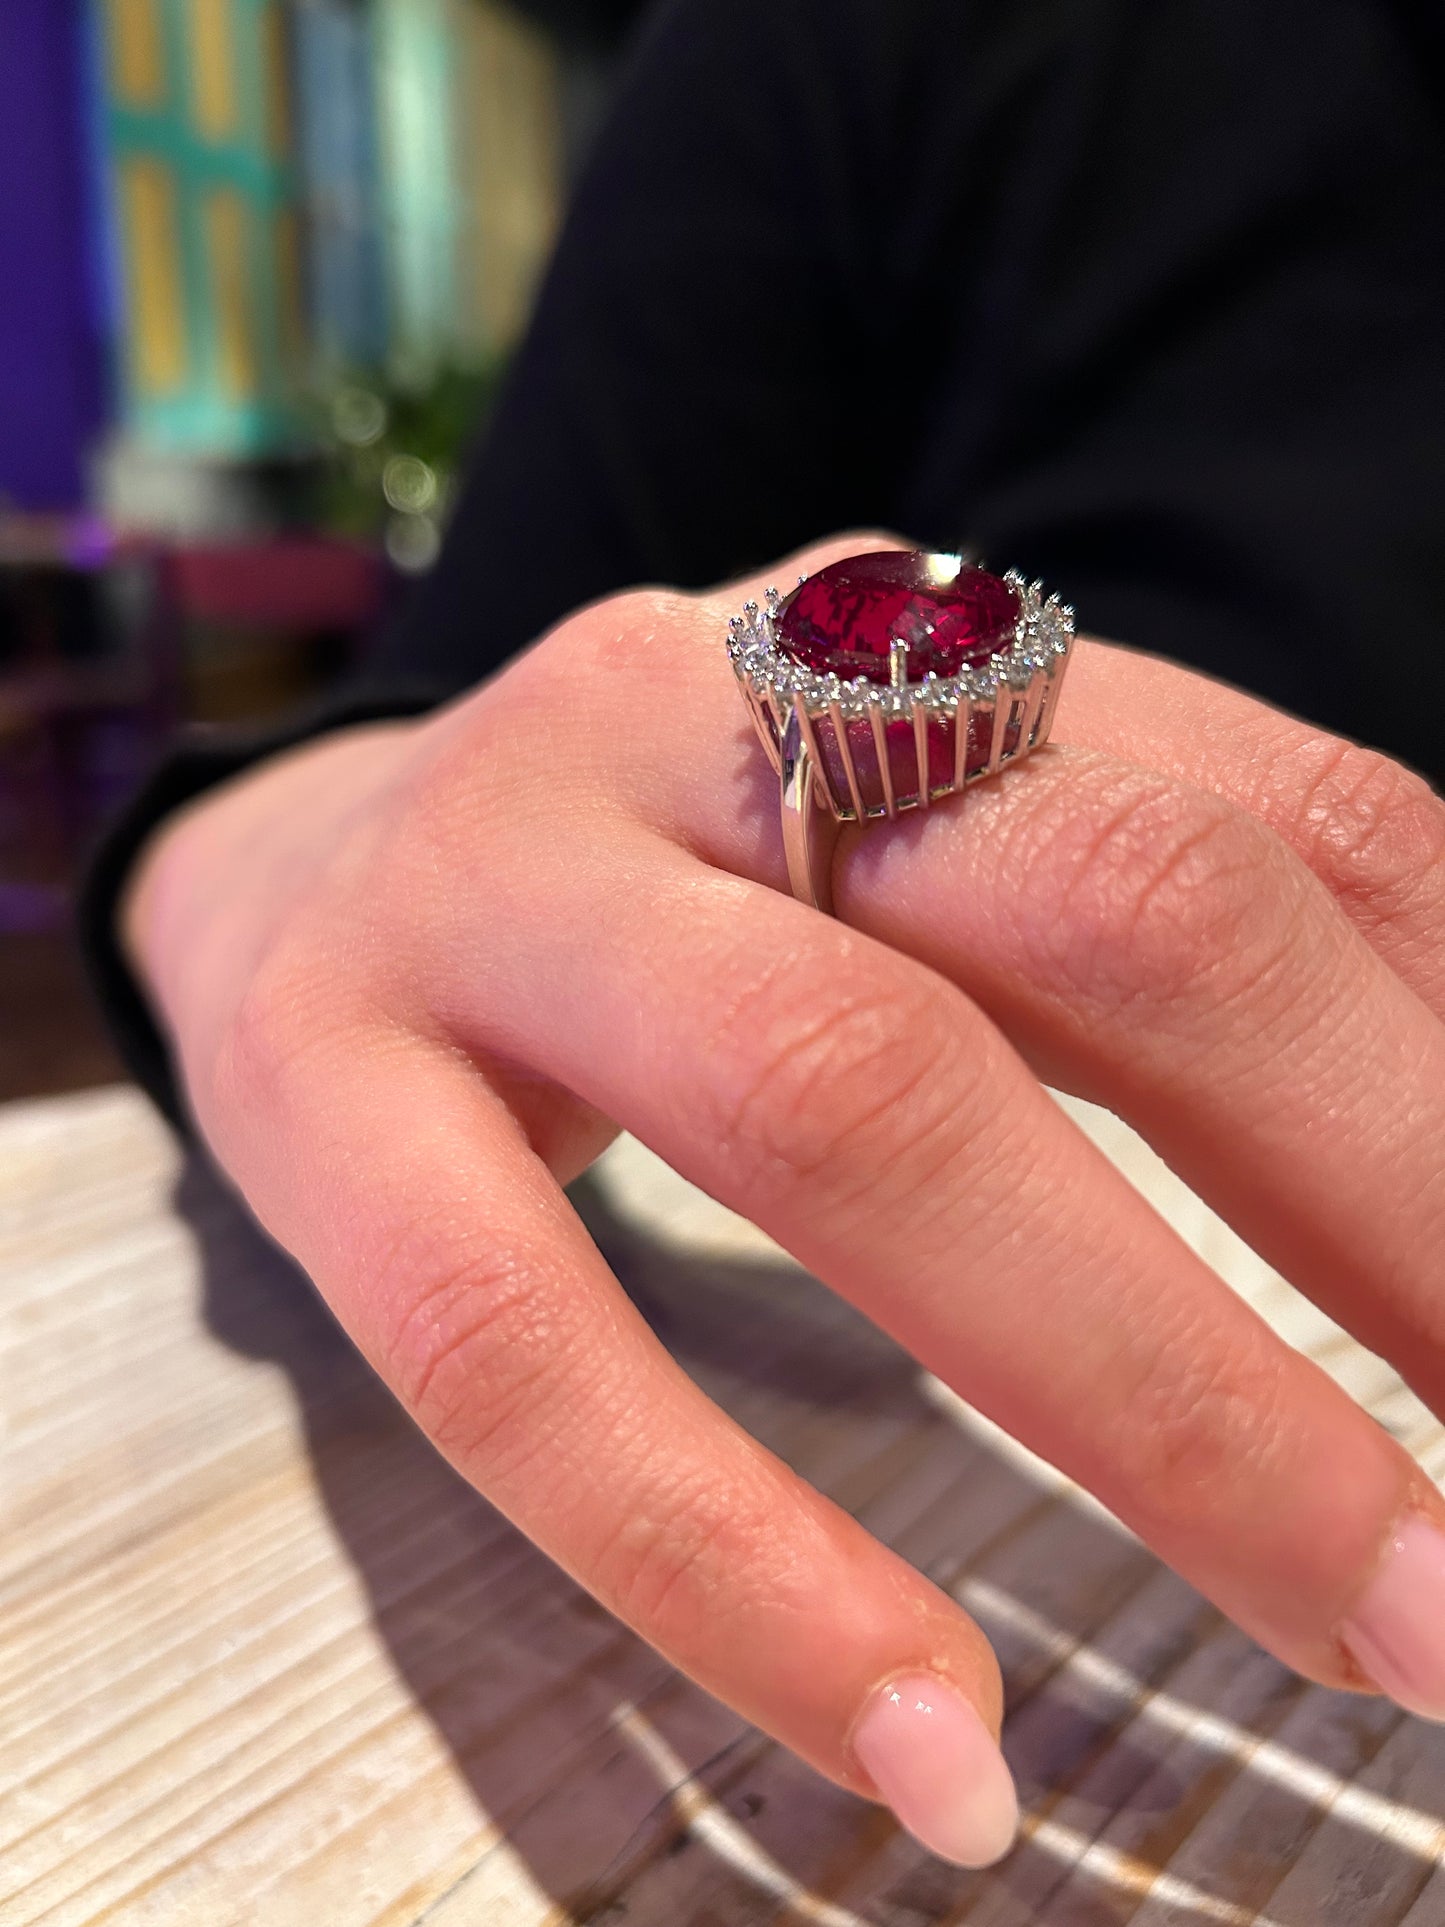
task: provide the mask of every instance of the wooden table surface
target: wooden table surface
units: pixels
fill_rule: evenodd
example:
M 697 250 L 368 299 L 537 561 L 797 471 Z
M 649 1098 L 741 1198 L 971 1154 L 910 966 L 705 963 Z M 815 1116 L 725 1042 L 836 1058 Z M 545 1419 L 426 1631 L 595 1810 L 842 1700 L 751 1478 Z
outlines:
M 877 1809 L 833 1788 L 681 1678 L 601 1611 L 442 1466 L 352 1354 L 302 1282 L 202 1169 L 188 1168 L 141 1098 L 123 1087 L 0 1109 L 0 1916 L 6 1927 L 159 1923 L 172 1927 L 533 1927 L 751 1927 L 802 1920 L 830 1927 L 1106 1927 L 1262 1923 L 1286 1927 L 1440 1927 L 1445 1921 L 1445 1734 L 1376 1701 L 1309 1688 L 1254 1648 L 1096 1507 L 973 1415 L 761 1240 L 626 1142 L 606 1159 L 581 1201 L 599 1242 L 685 1365 L 752 1430 L 964 1601 L 996 1641 L 1008 1683 L 1006 1749 L 1026 1803 L 1025 1837 L 1000 1869 L 974 1876 L 932 1862 Z M 1091 1112 L 1088 1126 L 1206 1256 L 1440 1473 L 1442 1431 L 1386 1370 L 1280 1284 L 1111 1118 Z

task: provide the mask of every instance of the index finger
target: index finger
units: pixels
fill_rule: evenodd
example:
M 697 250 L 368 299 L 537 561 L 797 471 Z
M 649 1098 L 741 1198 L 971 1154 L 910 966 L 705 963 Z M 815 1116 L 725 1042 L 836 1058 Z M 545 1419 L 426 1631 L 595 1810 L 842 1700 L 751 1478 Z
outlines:
M 988 1864 L 1009 1848 L 1019 1817 L 1011 1779 L 997 1746 L 1003 1698 L 997 1663 L 980 1629 L 950 1598 L 721 1412 L 670 1357 L 622 1292 L 544 1164 L 489 1084 L 449 1048 L 397 1036 L 392 1022 L 335 1020 L 331 1042 L 296 1051 L 296 986 L 275 966 L 226 1054 L 224 1105 L 200 1103 L 226 1137 L 225 1156 L 261 1221 L 303 1263 L 354 1340 L 437 1448 L 532 1540 L 674 1664 L 843 1786 L 887 1802 L 931 1851 L 970 1867 Z M 236 1128 L 248 1116 L 273 1128 Z

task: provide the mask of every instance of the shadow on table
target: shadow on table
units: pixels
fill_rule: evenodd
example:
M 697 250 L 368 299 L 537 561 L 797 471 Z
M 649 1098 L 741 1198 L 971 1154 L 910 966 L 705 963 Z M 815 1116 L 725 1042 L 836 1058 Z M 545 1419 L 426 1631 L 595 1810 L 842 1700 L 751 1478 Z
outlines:
M 1271 1922 L 1276 1927 L 1401 1922 L 1435 1870 L 1435 1856 L 1384 1836 L 1368 1808 L 1333 1814 L 1317 1765 L 1351 1779 L 1396 1733 L 1398 1718 L 1380 1702 L 1315 1693 L 1236 1635 L 1240 1665 L 1262 1670 L 1250 1717 L 1189 1732 L 1193 1707 L 1171 1671 L 1221 1626 L 1216 1615 L 1107 1522 L 1063 1501 L 926 1397 L 917 1368 L 871 1326 L 790 1267 L 678 1258 L 621 1221 L 590 1181 L 573 1193 L 594 1236 L 666 1344 L 720 1404 L 943 1583 L 958 1586 L 1000 1650 L 1011 1709 L 1004 1742 L 1034 1828 L 1000 1868 L 982 1876 L 947 1868 L 914 1848 L 886 1815 L 825 1782 L 672 1671 L 541 1556 L 442 1462 L 357 1356 L 311 1288 L 202 1165 L 183 1173 L 176 1205 L 200 1238 L 208 1327 L 230 1348 L 284 1368 L 294 1388 L 321 1494 L 397 1670 L 536 1883 L 577 1921 L 652 1927 L 738 1927 L 807 1917 L 838 1927 L 911 1927 L 976 1918 L 990 1927 L 1105 1927 L 1105 1923 Z M 1144 1666 L 1153 1699 L 1133 1680 L 1135 1625 L 1112 1647 L 1109 1627 L 1148 1584 L 1175 1588 L 1169 1634 Z M 436 1908 L 445 1925 L 488 1921 L 486 1847 Z M 1255 1744 L 1300 1714 L 1307 1694 L 1328 1708 L 1316 1758 Z M 1294 1902 L 1283 1874 L 1337 1832 L 1341 1879 Z M 960 1559 L 949 1523 L 985 1490 L 1001 1524 Z M 1129 1820 L 1127 1851 L 1072 1865 L 1112 1815 Z M 859 1887 L 865 1862 L 874 1898 L 822 1911 L 797 1896 Z M 1238 1816 L 1211 1845 L 1202 1822 L 1234 1790 Z M 917 1503 L 889 1503 L 925 1467 Z M 838 1449 L 855 1437 L 875 1442 L 871 1457 Z M 971 1595 L 968 1575 L 983 1571 L 998 1584 Z M 703 1824 L 696 1819 L 696 1787 L 712 1796 Z M 1171 1884 L 1151 1888 L 1151 1870 L 1168 1863 Z

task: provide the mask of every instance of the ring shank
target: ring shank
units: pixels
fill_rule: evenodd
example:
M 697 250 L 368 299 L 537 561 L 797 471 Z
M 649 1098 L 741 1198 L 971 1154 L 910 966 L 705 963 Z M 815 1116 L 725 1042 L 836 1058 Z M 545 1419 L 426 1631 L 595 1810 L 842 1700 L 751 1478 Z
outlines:
M 786 745 L 780 775 L 781 823 L 789 881 L 793 896 L 828 915 L 832 914 L 832 861 L 842 826 L 817 796 L 810 754 L 805 744 Z

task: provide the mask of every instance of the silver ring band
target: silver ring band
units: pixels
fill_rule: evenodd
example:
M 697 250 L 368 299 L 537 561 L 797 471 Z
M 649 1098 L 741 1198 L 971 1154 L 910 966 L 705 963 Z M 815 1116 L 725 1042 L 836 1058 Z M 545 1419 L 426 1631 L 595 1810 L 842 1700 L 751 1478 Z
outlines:
M 780 775 L 780 813 L 787 871 L 793 896 L 828 915 L 833 914 L 832 862 L 843 825 L 819 794 L 808 747 L 799 741 L 793 751 L 784 751 Z

